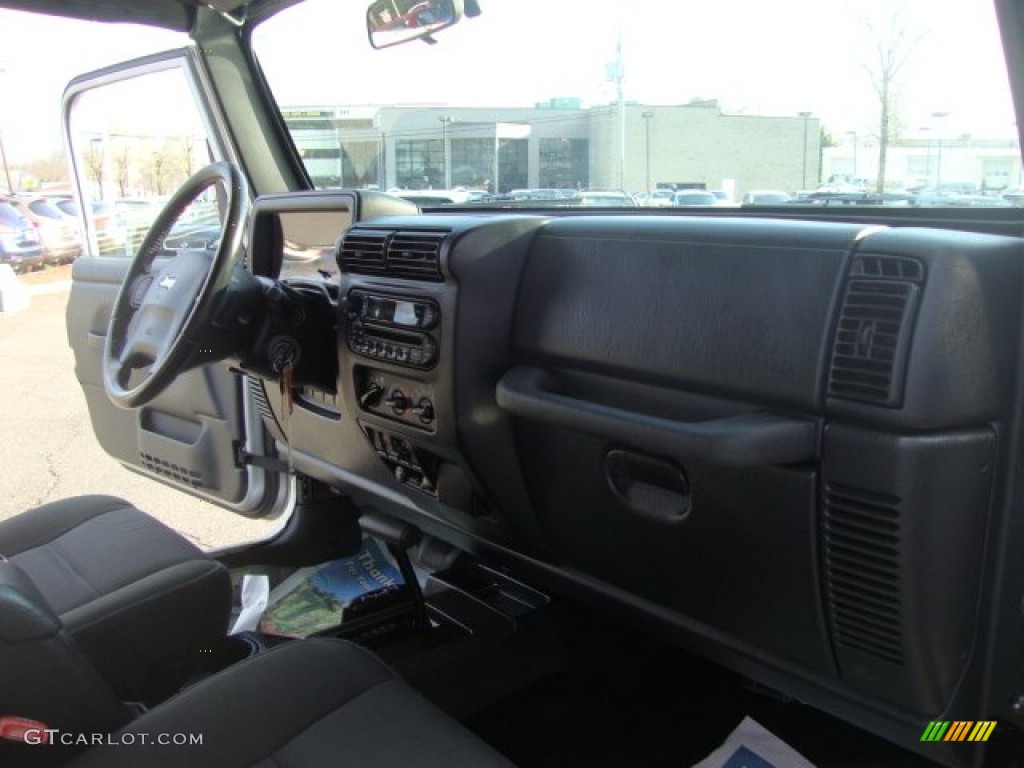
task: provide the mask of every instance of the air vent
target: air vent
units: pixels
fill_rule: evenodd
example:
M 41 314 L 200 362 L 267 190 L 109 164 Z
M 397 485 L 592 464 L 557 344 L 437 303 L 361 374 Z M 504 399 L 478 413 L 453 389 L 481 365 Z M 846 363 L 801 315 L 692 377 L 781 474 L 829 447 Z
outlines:
M 340 266 L 347 272 L 370 274 L 384 274 L 395 277 L 424 281 L 439 282 L 443 280 L 440 265 L 441 244 L 447 235 L 448 231 L 412 230 L 391 231 L 366 229 L 353 229 L 343 239 L 339 253 Z
M 385 274 L 387 266 L 385 252 L 387 239 L 390 233 L 385 231 L 365 230 L 351 230 L 344 238 L 340 246 L 339 257 L 340 266 L 343 270 L 351 272 L 375 274 Z
M 895 408 L 902 405 L 905 365 L 921 281 L 924 274 L 924 266 L 915 260 L 891 257 L 861 256 L 854 260 L 844 296 L 834 343 L 827 393 L 833 397 Z
M 388 273 L 394 276 L 420 280 L 439 281 L 443 280 L 440 268 L 440 254 L 441 244 L 447 233 L 443 232 L 417 231 L 401 231 L 394 234 L 388 244 L 387 253 Z
M 899 499 L 830 483 L 825 491 L 824 546 L 825 550 L 826 594 L 833 639 L 837 646 L 867 653 L 896 664 L 903 664 L 902 603 L 900 589 L 901 551 Z
M 914 259 L 908 258 L 865 254 L 855 257 L 851 265 L 850 272 L 850 277 L 866 277 L 895 279 L 920 283 L 924 281 L 924 268 L 922 263 Z
M 258 379 L 248 378 L 250 394 L 259 412 L 264 418 L 273 421 L 277 421 L 270 406 L 266 395 L 264 383 Z

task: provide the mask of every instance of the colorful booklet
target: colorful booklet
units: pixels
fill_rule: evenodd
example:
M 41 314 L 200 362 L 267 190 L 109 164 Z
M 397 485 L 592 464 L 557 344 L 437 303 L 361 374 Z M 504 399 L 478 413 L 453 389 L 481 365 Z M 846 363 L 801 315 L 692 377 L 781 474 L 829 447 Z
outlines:
M 371 537 L 365 537 L 361 551 L 354 556 L 298 570 L 269 593 L 268 604 L 260 623 L 260 630 L 267 634 L 290 637 L 305 637 L 341 624 L 345 608 L 361 595 L 380 590 L 397 588 L 405 584 L 398 568 L 380 542 Z

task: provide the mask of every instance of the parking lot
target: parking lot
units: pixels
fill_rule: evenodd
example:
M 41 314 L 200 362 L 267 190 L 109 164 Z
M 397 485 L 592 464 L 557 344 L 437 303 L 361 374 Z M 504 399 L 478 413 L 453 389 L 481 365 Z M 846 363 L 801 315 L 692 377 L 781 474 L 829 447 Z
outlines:
M 13 313 L 0 312 L 0 401 L 3 405 L 0 427 L 0 519 L 5 519 L 38 504 L 79 494 L 106 493 L 121 496 L 178 530 L 205 549 L 213 549 L 266 536 L 279 522 L 249 521 L 125 469 L 102 451 L 93 435 L 84 398 L 75 378 L 73 357 L 67 343 L 64 321 L 70 270 L 69 266 L 23 276 L 20 280 L 32 294 L 29 308 Z

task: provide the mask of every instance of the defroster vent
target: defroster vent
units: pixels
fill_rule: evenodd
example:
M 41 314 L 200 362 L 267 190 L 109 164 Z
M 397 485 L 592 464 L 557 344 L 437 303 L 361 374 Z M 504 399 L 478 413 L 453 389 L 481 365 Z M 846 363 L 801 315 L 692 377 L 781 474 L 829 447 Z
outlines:
M 854 259 L 846 286 L 835 336 L 828 382 L 828 394 L 832 397 L 895 408 L 902 406 L 906 363 L 919 296 L 924 276 L 924 266 L 916 260 L 897 257 L 864 255 Z
M 354 228 L 342 240 L 339 255 L 340 266 L 347 272 L 388 276 L 422 281 L 439 282 L 443 280 L 441 269 L 441 246 L 448 232 L 439 230 L 402 230 L 398 231 Z

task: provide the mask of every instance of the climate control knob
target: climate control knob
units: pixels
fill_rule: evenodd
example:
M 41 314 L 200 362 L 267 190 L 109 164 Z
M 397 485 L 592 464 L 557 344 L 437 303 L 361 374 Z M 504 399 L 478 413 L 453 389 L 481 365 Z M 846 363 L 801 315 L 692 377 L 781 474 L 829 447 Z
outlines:
M 367 410 L 374 408 L 380 403 L 384 393 L 384 387 L 375 382 L 370 384 L 368 388 L 360 395 L 359 400 L 361 406 Z
M 435 420 L 435 412 L 433 403 L 427 398 L 423 396 L 416 405 L 411 409 L 413 413 L 417 415 L 423 424 L 429 424 Z
M 401 415 L 408 409 L 409 405 L 408 397 L 399 389 L 394 389 L 385 402 L 389 406 L 396 415 Z

